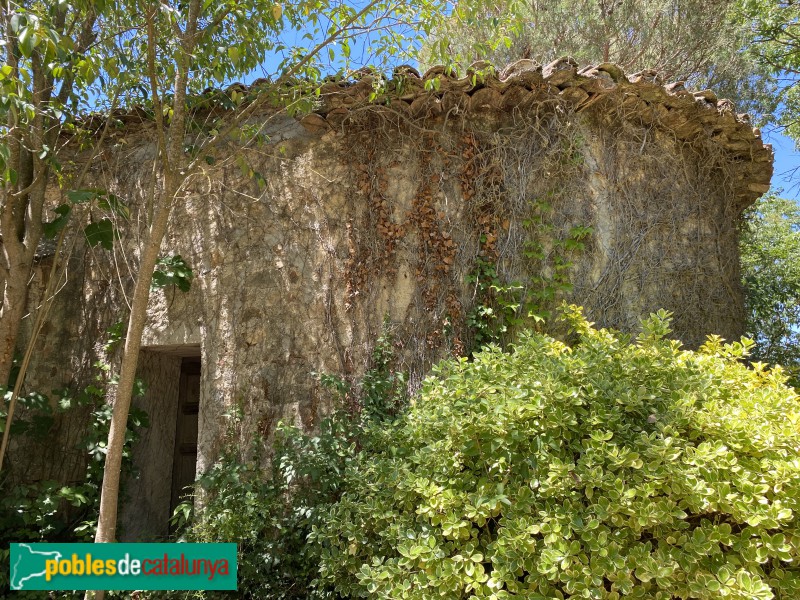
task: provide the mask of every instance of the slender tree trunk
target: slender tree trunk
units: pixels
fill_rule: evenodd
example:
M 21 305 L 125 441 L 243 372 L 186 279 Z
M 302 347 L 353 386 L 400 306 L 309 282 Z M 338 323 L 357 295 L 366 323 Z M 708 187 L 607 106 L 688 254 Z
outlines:
M 16 346 L 17 337 L 27 295 L 26 289 L 20 290 L 20 281 L 28 276 L 30 270 L 24 268 L 25 248 L 21 236 L 20 225 L 25 223 L 19 220 L 22 210 L 19 199 L 15 194 L 20 188 L 20 179 L 25 180 L 21 167 L 26 162 L 15 115 L 10 110 L 6 122 L 8 134 L 7 139 L 9 152 L 8 167 L 17 171 L 17 182 L 6 187 L 0 197 L 0 232 L 2 236 L 2 267 L 4 272 L 3 303 L 0 309 L 0 385 L 7 385 Z M 5 61 L 15 72 L 18 66 L 14 49 L 15 39 L 11 25 L 12 12 L 7 1 L 3 1 L 0 5 L 4 21 L 5 35 Z
M 54 86 L 54 77 L 44 65 L 44 60 L 37 52 L 31 58 L 31 98 L 35 111 L 35 118 L 25 127 L 20 125 L 14 112 L 10 111 L 6 122 L 9 153 L 8 166 L 17 172 L 17 182 L 7 186 L 0 197 L 0 233 L 2 237 L 2 249 L 0 253 L 0 271 L 2 275 L 3 304 L 0 308 L 0 385 L 7 385 L 22 318 L 26 309 L 28 279 L 31 274 L 36 250 L 42 235 L 42 222 L 49 175 L 49 163 L 38 155 L 42 148 L 56 148 L 60 128 L 45 111 L 50 104 Z M 11 26 L 11 20 L 17 8 L 6 0 L 0 0 L 0 13 L 5 31 L 5 61 L 15 74 L 19 66 L 15 51 L 16 39 Z M 93 30 L 97 17 L 91 8 L 81 24 L 80 32 L 75 42 L 75 53 L 85 53 L 94 39 Z M 60 103 L 65 103 L 72 92 L 75 80 L 68 74 L 62 82 L 58 97 Z M 54 20 L 54 27 L 64 35 L 66 10 L 61 10 Z
M 168 225 L 174 192 L 162 198 L 143 251 L 134 290 L 118 384 L 116 389 L 105 463 L 96 542 L 115 542 L 120 476 L 123 450 L 141 342 L 146 321 L 152 275 L 159 257 L 160 247 Z
M 129 318 L 119 379 L 115 394 L 104 469 L 97 531 L 95 538 L 95 543 L 109 543 L 115 541 L 118 512 L 122 458 L 133 391 L 142 337 L 146 321 L 152 275 L 159 255 L 161 243 L 166 232 L 175 192 L 162 196 L 144 247 L 138 271 Z M 105 592 L 101 590 L 96 592 L 87 591 L 85 597 L 89 599 L 104 600 Z
M 191 0 L 188 8 L 187 25 L 181 39 L 181 48 L 176 57 L 177 65 L 172 106 L 173 110 L 168 137 L 164 135 L 165 129 L 161 102 L 155 68 L 155 40 L 152 14 L 146 15 L 148 43 L 148 66 L 159 146 L 159 161 L 164 177 L 164 191 L 156 205 L 155 215 L 145 245 L 137 275 L 129 319 L 119 381 L 116 389 L 104 470 L 98 527 L 94 542 L 111 542 L 115 541 L 123 449 L 142 336 L 146 320 L 151 281 L 174 203 L 196 163 L 187 161 L 183 148 L 186 125 L 186 95 L 191 65 L 190 60 L 195 47 L 198 33 L 198 20 L 201 8 L 201 0 Z M 368 12 L 379 0 L 372 0 L 325 40 L 321 42 L 283 76 L 290 77 L 317 54 L 341 35 L 349 25 Z M 257 100 L 244 110 L 220 133 L 209 140 L 209 146 L 222 140 L 260 105 Z M 85 599 L 101 600 L 105 598 L 105 591 L 86 591 Z
M 0 252 L 0 259 L 5 277 L 0 315 L 0 385 L 7 385 L 18 338 L 21 322 L 26 310 L 28 281 L 31 275 L 36 246 L 41 238 L 41 224 L 36 228 L 27 223 L 26 214 L 31 207 L 29 202 L 38 200 L 35 194 L 15 195 L 13 190 L 4 194 L 0 219 L 0 232 L 2 236 L 2 248 Z M 23 152 L 19 152 L 19 159 L 14 166 L 20 171 L 24 171 L 24 166 L 28 161 L 24 160 Z M 26 175 L 24 182 L 29 185 L 31 176 Z
M 8 383 L 21 322 L 25 312 L 27 296 L 27 281 L 29 273 L 24 264 L 12 266 L 5 281 L 5 286 L 3 292 L 3 306 L 0 316 L 0 385 L 7 385 Z
M 155 39 L 152 15 L 147 16 L 148 53 L 149 73 L 155 107 L 161 160 L 164 176 L 164 189 L 155 207 L 153 220 L 143 250 L 136 278 L 119 379 L 116 389 L 105 462 L 98 525 L 95 542 L 100 543 L 113 542 L 116 537 L 122 457 L 142 336 L 146 322 L 152 276 L 159 256 L 161 244 L 166 233 L 174 201 L 186 178 L 183 149 L 186 115 L 185 105 L 191 57 L 194 47 L 201 4 L 199 0 L 192 0 L 188 9 L 187 25 L 181 41 L 181 49 L 176 57 L 177 65 L 174 88 L 172 121 L 169 126 L 169 140 L 165 139 L 161 108 L 154 63 Z M 103 600 L 105 592 L 87 592 L 85 597 Z
M 2 208 L 4 214 L 0 218 L 0 230 L 3 236 L 2 261 L 6 271 L 3 293 L 3 302 L 0 311 L 0 385 L 7 385 L 22 320 L 26 312 L 29 280 L 33 271 L 35 253 L 42 236 L 42 225 L 41 221 L 45 195 L 47 171 L 45 166 L 39 165 L 45 172 L 28 186 L 32 189 L 21 198 L 14 198 L 7 195 L 5 204 Z

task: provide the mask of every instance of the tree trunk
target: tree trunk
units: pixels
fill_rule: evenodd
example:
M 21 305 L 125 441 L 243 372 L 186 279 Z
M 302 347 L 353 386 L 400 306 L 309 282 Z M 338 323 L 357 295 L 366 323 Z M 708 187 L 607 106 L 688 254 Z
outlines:
M 186 179 L 183 148 L 186 120 L 186 95 L 189 78 L 190 60 L 194 47 L 201 6 L 201 0 L 191 0 L 188 7 L 186 27 L 180 41 L 181 47 L 175 58 L 177 65 L 172 105 L 173 113 L 169 128 L 169 142 L 166 137 L 155 65 L 155 47 L 156 39 L 153 22 L 153 14 L 146 14 L 148 46 L 148 71 L 156 113 L 161 163 L 164 175 L 164 190 L 155 206 L 154 217 L 144 248 L 137 273 L 119 379 L 115 395 L 104 469 L 96 543 L 114 542 L 116 535 L 122 457 L 135 377 L 146 318 L 152 278 L 158 258 L 162 241 L 166 233 L 173 204 Z M 105 599 L 105 591 L 87 592 L 85 598 Z
M 123 451 L 142 337 L 146 322 L 152 276 L 159 256 L 161 243 L 166 232 L 175 191 L 162 197 L 148 237 L 145 243 L 138 271 L 129 318 L 119 379 L 115 392 L 103 477 L 99 514 L 95 543 L 115 542 L 118 511 L 120 482 Z M 85 597 L 101 600 L 105 597 L 105 592 L 101 590 L 95 592 L 87 591 Z
M 10 374 L 21 322 L 24 316 L 27 302 L 27 273 L 23 264 L 14 266 L 8 270 L 8 274 L 4 283 L 3 306 L 0 312 L 0 385 L 5 386 L 9 384 Z M 0 444 L 0 472 L 2 471 L 5 457 L 7 452 L 17 396 L 17 388 L 9 401 L 5 421 L 5 427 Z M 9 254 L 5 253 L 6 259 Z
M 152 275 L 159 257 L 160 247 L 168 225 L 174 194 L 174 190 L 162 198 L 143 251 L 136 281 L 128 324 L 119 380 L 116 389 L 105 463 L 98 526 L 95 542 L 102 543 L 115 541 L 120 477 L 123 449 L 142 337 L 146 321 Z
M 50 105 L 56 79 L 45 65 L 41 56 L 36 52 L 31 58 L 31 99 L 36 115 L 27 125 L 21 124 L 15 111 L 10 111 L 6 122 L 9 157 L 6 165 L 17 173 L 17 181 L 4 189 L 0 201 L 0 234 L 2 238 L 2 249 L 0 253 L 0 283 L 3 287 L 3 302 L 0 308 L 0 385 L 7 385 L 22 317 L 26 314 L 27 284 L 32 271 L 36 250 L 42 236 L 42 220 L 50 172 L 49 162 L 39 155 L 43 148 L 56 148 L 61 124 L 46 114 L 45 109 Z M 17 10 L 16 5 L 8 2 L 0 2 L 0 14 L 3 18 L 6 66 L 11 67 L 13 75 L 18 77 L 19 57 L 15 50 L 17 40 L 10 22 Z M 81 55 L 95 41 L 94 26 L 98 18 L 91 7 L 80 24 L 79 33 L 75 39 L 74 54 Z M 57 97 L 60 104 L 65 104 L 73 92 L 74 80 L 68 68 Z M 67 10 L 57 12 L 53 22 L 55 30 L 66 37 L 70 33 L 65 29 Z
M 146 320 L 152 277 L 169 221 L 173 204 L 194 168 L 194 162 L 187 162 L 183 147 L 186 128 L 186 97 L 192 54 L 195 47 L 199 15 L 201 11 L 201 0 L 190 0 L 186 28 L 181 38 L 181 48 L 176 57 L 177 66 L 172 103 L 173 113 L 168 127 L 169 137 L 164 136 L 165 126 L 155 66 L 155 39 L 152 14 L 146 15 L 148 43 L 148 66 L 159 146 L 159 159 L 164 178 L 164 191 L 156 205 L 155 215 L 144 248 L 136 279 L 119 380 L 116 389 L 104 469 L 96 543 L 106 543 L 115 541 L 123 450 L 142 336 Z M 342 34 L 349 25 L 368 12 L 378 1 L 371 0 L 368 4 L 297 63 L 283 76 L 287 78 Z M 209 146 L 224 138 L 250 113 L 243 109 L 224 131 L 222 137 L 218 134 L 211 138 Z M 86 591 L 85 599 L 104 600 L 105 591 Z M 249 107 L 252 111 L 259 103 L 254 101 Z
M 24 269 L 24 265 L 16 265 L 11 268 L 5 282 L 3 297 L 3 307 L 0 313 L 0 385 L 4 386 L 8 384 L 21 321 L 25 313 L 27 298 L 27 288 L 28 270 Z

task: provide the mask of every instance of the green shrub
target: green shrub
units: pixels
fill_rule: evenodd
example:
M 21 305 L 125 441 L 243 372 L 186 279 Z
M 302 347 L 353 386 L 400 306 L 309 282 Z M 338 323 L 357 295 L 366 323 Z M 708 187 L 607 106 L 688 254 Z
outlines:
M 10 554 L 9 543 L 34 542 L 92 542 L 96 532 L 107 440 L 113 408 L 106 400 L 106 387 L 111 376 L 111 367 L 106 361 L 99 361 L 94 365 L 97 369 L 93 383 L 80 390 L 63 389 L 51 391 L 51 398 L 34 391 L 21 395 L 18 400 L 20 410 L 12 425 L 10 436 L 25 448 L 32 449 L 52 443 L 52 433 L 58 419 L 70 411 L 82 411 L 86 416 L 86 428 L 75 449 L 85 453 L 86 465 L 81 479 L 66 484 L 51 480 L 37 481 L 20 484 L 12 480 L 7 469 L 0 473 L 0 555 L 0 564 L 8 564 Z M 131 450 L 142 430 L 150 425 L 145 411 L 134 407 L 129 414 L 123 454 L 123 473 L 127 475 L 133 471 Z M 0 385 L 0 435 L 5 429 L 10 390 Z M 120 323 L 111 327 L 104 349 L 108 352 L 125 337 Z M 0 572 L 0 599 L 10 594 L 9 570 L 2 568 Z M 12 592 L 15 598 L 46 597 L 46 592 Z M 134 394 L 139 397 L 145 392 L 142 382 L 137 379 Z M 58 597 L 84 597 L 77 592 L 61 592 Z M 13 368 L 9 387 L 13 387 L 19 369 Z
M 259 439 L 255 441 L 250 460 L 244 462 L 235 445 L 231 445 L 197 484 L 205 493 L 202 509 L 197 515 L 191 514 L 190 503 L 181 505 L 176 512 L 177 521 L 185 521 L 184 541 L 198 542 L 236 542 L 238 546 L 238 598 L 283 600 L 337 597 L 324 582 L 317 582 L 320 546 L 308 543 L 308 534 L 341 495 L 345 474 L 359 455 L 372 453 L 374 445 L 386 442 L 379 434 L 385 424 L 401 414 L 406 404 L 406 381 L 404 373 L 394 370 L 393 340 L 388 321 L 374 348 L 370 367 L 356 387 L 333 375 L 320 375 L 320 381 L 332 394 L 333 411 L 321 421 L 318 432 L 310 435 L 293 425 L 279 424 L 270 456 L 271 474 L 263 473 Z M 183 592 L 172 597 L 216 597 L 213 592 L 190 594 Z M 234 430 L 242 414 L 231 416 Z
M 372 456 L 362 455 L 348 470 L 341 500 L 330 507 L 309 538 L 320 547 L 320 579 L 346 597 L 394 598 L 658 598 L 800 599 L 800 533 L 798 515 L 800 500 L 800 414 L 797 394 L 785 385 L 783 372 L 741 363 L 750 342 L 726 344 L 712 337 L 699 352 L 681 351 L 678 342 L 667 340 L 669 314 L 662 312 L 643 322 L 643 332 L 636 338 L 593 328 L 573 309 L 569 315 L 576 341 L 572 346 L 535 333 L 520 341 L 509 355 L 491 347 L 470 361 L 448 362 L 439 367 L 403 420 L 382 433 L 388 442 Z
M 243 462 L 235 450 L 227 451 L 214 466 L 198 480 L 197 485 L 205 491 L 207 499 L 199 514 L 192 517 L 183 536 L 183 541 L 198 542 L 236 542 L 238 546 L 238 597 L 258 599 L 267 598 L 284 600 L 328 597 L 324 589 L 315 590 L 311 584 L 317 574 L 319 558 L 317 548 L 308 544 L 306 539 L 313 524 L 318 523 L 320 511 L 338 498 L 344 467 L 356 455 L 354 445 L 349 439 L 351 421 L 341 410 L 323 420 L 318 435 L 306 435 L 294 426 L 281 425 L 276 433 L 271 476 L 266 478 L 257 452 L 249 462 Z M 231 594 L 207 592 L 194 594 L 180 593 L 174 597 L 204 597 L 227 596 Z

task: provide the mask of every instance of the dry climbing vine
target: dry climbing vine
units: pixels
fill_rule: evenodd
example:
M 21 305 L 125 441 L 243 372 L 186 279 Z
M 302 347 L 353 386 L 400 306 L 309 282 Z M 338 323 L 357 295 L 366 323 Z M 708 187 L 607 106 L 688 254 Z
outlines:
M 344 265 L 345 303 L 353 331 L 370 321 L 363 314 L 371 306 L 382 307 L 380 281 L 387 287 L 407 284 L 413 296 L 395 320 L 401 323 L 397 338 L 405 342 L 413 385 L 443 353 L 462 356 L 488 341 L 507 343 L 518 326 L 535 324 L 568 288 L 573 252 L 581 250 L 590 232 L 588 216 L 563 207 L 580 193 L 583 176 L 582 142 L 574 114 L 555 105 L 545 105 L 524 119 L 518 113 L 502 123 L 479 124 L 456 119 L 441 129 L 423 129 L 420 124 L 397 119 L 393 113 L 376 108 L 363 112 L 347 126 L 343 146 L 348 151 L 358 216 L 347 224 L 348 255 Z

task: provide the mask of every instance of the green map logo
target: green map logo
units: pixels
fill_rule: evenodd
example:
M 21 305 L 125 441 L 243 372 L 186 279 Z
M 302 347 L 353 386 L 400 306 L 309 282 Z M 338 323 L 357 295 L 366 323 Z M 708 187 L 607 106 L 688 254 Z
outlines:
M 25 587 L 26 582 L 31 579 L 41 578 L 45 578 L 45 564 L 48 559 L 61 560 L 62 554 L 56 551 L 44 552 L 35 550 L 31 547 L 38 544 L 12 544 L 11 548 L 10 571 L 10 584 L 12 590 L 21 590 L 26 589 L 33 590 L 42 588 L 36 588 L 34 583 Z
M 237 549 L 234 543 L 203 544 L 135 543 L 99 544 L 11 543 L 9 571 L 11 590 L 237 590 Z

